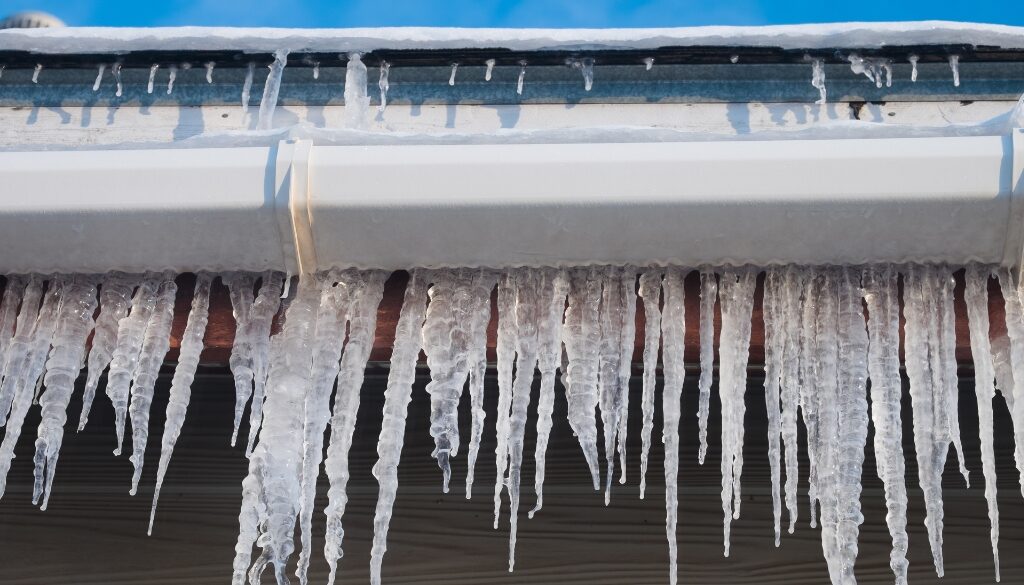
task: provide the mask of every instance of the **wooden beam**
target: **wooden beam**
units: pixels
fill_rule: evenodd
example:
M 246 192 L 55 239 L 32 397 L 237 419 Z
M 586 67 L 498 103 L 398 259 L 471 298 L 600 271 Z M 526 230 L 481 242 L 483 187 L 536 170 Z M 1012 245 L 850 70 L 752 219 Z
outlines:
M 217 279 L 211 291 L 210 316 L 203 359 L 204 364 L 227 364 L 234 337 L 235 324 L 226 287 Z M 379 310 L 376 335 L 370 359 L 376 362 L 389 360 L 408 274 L 402 270 L 392 274 L 386 282 L 384 294 Z M 699 275 L 692 271 L 685 279 L 686 301 L 685 359 L 689 364 L 699 361 Z M 969 364 L 971 359 L 969 333 L 964 300 L 964 271 L 955 273 L 956 349 L 958 363 Z M 185 274 L 178 277 L 178 294 L 169 360 L 175 360 L 189 311 L 194 283 L 194 275 Z M 750 352 L 751 365 L 764 363 L 764 334 L 762 312 L 763 273 L 759 278 L 755 295 Z M 1005 334 L 1005 316 L 1002 296 L 997 282 L 993 278 L 989 282 L 989 307 L 992 337 Z M 644 327 L 643 302 L 638 302 L 636 321 L 636 347 L 633 362 L 640 362 L 642 358 Z M 494 360 L 497 323 L 496 310 L 494 308 L 488 330 L 489 359 Z M 720 312 L 717 307 L 714 321 L 716 346 L 721 324 Z M 496 292 L 492 297 L 492 306 L 496 307 Z M 902 338 L 903 319 L 901 314 L 901 342 Z

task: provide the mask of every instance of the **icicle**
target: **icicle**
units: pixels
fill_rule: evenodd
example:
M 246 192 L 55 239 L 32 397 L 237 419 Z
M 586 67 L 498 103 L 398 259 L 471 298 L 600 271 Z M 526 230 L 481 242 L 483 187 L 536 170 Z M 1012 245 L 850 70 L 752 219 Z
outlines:
M 247 66 L 246 76 L 245 76 L 241 92 L 241 106 L 243 114 L 247 113 L 249 109 L 251 87 L 252 87 L 255 70 L 255 62 L 249 62 Z
M 324 433 L 330 418 L 330 399 L 339 372 L 351 298 L 353 292 L 349 278 L 342 278 L 340 271 L 331 271 L 321 277 L 319 305 L 317 312 L 317 323 L 313 340 L 312 366 L 309 391 L 304 399 L 303 449 L 300 514 L 299 519 L 302 545 L 296 574 L 304 585 L 312 552 L 311 541 L 311 529 L 317 481 L 323 456 Z
M 213 84 L 213 73 L 215 66 L 215 62 L 211 61 L 204 64 L 206 72 L 205 79 L 208 84 Z
M 324 467 L 330 486 L 326 511 L 326 540 L 324 551 L 330 570 L 328 585 L 334 584 L 337 560 L 343 555 L 342 544 L 344 533 L 342 521 L 348 499 L 346 490 L 349 477 L 349 455 L 360 399 L 360 392 L 365 372 L 366 364 L 372 349 L 376 328 L 377 310 L 383 295 L 383 288 L 387 273 L 379 271 L 345 273 L 350 276 L 352 291 L 349 316 L 349 336 L 342 359 L 337 383 L 331 422 L 331 435 Z
M 380 92 L 380 104 L 378 108 L 379 112 L 383 113 L 385 111 L 387 103 L 387 93 L 389 89 L 389 76 L 390 64 L 386 61 L 381 61 L 378 85 Z
M 645 324 L 643 360 L 643 383 L 642 404 L 643 424 L 641 434 L 642 444 L 641 463 L 640 499 L 645 499 L 646 477 L 651 439 L 654 424 L 655 396 L 658 356 L 660 346 L 662 275 L 660 270 L 650 269 L 641 274 L 639 293 L 643 301 Z
M 995 463 L 993 409 L 995 375 L 989 339 L 988 284 L 991 268 L 973 264 L 966 267 L 965 278 L 966 283 L 965 298 L 969 321 L 972 356 L 975 370 L 975 388 L 979 418 L 979 433 L 985 483 L 985 496 L 988 503 L 988 513 L 990 521 L 990 535 L 995 571 L 995 581 L 1000 581 L 998 544 L 999 534 L 999 516 L 997 504 L 997 477 Z
M 261 130 L 268 130 L 273 128 L 273 120 L 278 101 L 281 83 L 289 52 L 287 49 L 280 49 L 275 52 L 274 62 L 268 66 L 269 72 L 265 83 L 258 116 L 257 128 Z
M 685 308 L 684 271 L 679 268 L 668 268 L 665 273 L 663 284 L 664 304 L 661 328 L 663 343 L 662 357 L 664 381 L 662 410 L 663 418 L 664 467 L 666 515 L 666 532 L 669 548 L 670 585 L 675 585 L 677 581 L 677 542 L 676 533 L 678 513 L 679 429 L 681 417 L 681 393 L 685 378 Z
M 455 81 L 456 73 L 459 65 L 458 63 L 451 63 L 451 71 L 448 83 L 449 86 L 455 86 Z
M 153 526 L 160 493 L 174 448 L 184 423 L 191 394 L 191 388 L 204 345 L 204 337 L 209 317 L 209 300 L 212 278 L 208 273 L 201 272 L 196 275 L 196 279 L 190 313 L 179 346 L 179 358 L 173 374 L 166 413 L 166 420 L 161 445 L 161 453 L 147 534 L 152 535 Z
M 173 87 L 176 80 L 178 68 L 173 64 L 168 67 L 168 73 L 169 73 L 167 86 L 166 87 L 166 94 L 171 95 L 173 91 Z
M 233 429 L 230 444 L 235 447 L 244 409 L 252 393 L 253 374 L 251 359 L 251 341 L 249 324 L 254 297 L 255 275 L 248 273 L 233 273 L 220 276 L 228 289 L 235 322 L 235 334 L 229 359 L 229 365 L 233 377 L 236 397 L 233 421 Z
M 907 499 L 905 473 L 905 461 L 902 446 L 901 400 L 902 386 L 899 369 L 899 305 L 896 270 L 889 266 L 868 268 L 863 274 L 864 296 L 868 309 L 869 348 L 868 355 L 868 366 L 871 383 L 871 416 L 874 427 L 874 449 L 878 477 L 883 481 L 887 510 L 886 519 L 893 544 L 890 556 L 890 563 L 897 585 L 907 585 L 908 562 L 906 556 L 908 547 L 907 522 Z
M 128 409 L 131 382 L 140 360 L 140 353 L 147 327 L 157 304 L 159 283 L 157 277 L 149 276 L 141 282 L 132 300 L 131 311 L 128 316 L 120 320 L 118 325 L 117 342 L 111 359 L 106 391 L 112 402 L 115 412 L 116 446 L 113 454 L 120 455 L 123 442 L 125 419 Z
M 919 56 L 915 54 L 908 55 L 908 60 L 912 67 L 910 80 L 916 83 L 918 75 L 918 68 Z
M 824 63 L 823 59 L 818 58 L 816 59 L 812 59 L 812 86 L 818 90 L 820 97 L 815 103 L 821 105 L 825 104 L 827 95 L 825 84 L 825 76 Z
M 52 342 L 53 348 L 46 363 L 44 381 L 46 389 L 40 399 L 42 415 L 35 442 L 33 504 L 39 504 L 42 497 L 41 509 L 46 510 L 64 433 L 64 424 L 67 419 L 67 407 L 84 359 L 87 338 L 93 327 L 93 316 L 97 303 L 95 282 L 88 276 L 75 276 L 70 278 L 63 289 Z
M 0 303 L 0 382 L 2 380 L 7 362 L 8 349 L 15 333 L 15 328 L 19 305 L 25 292 L 26 284 L 25 278 L 18 276 L 8 276 L 6 280 L 3 297 Z
M 38 84 L 39 75 L 43 68 L 43 65 L 38 62 L 35 66 L 31 79 L 33 84 Z
M 496 471 L 496 478 L 494 494 L 494 529 L 498 529 L 502 491 L 506 485 L 505 475 L 508 463 L 509 420 L 513 395 L 513 372 L 516 348 L 515 341 L 517 334 L 515 315 L 515 299 L 516 273 L 507 270 L 498 280 L 497 299 L 498 321 L 496 354 L 497 358 L 497 374 L 499 391 L 498 408 L 496 416 L 496 447 L 495 451 Z
M 540 318 L 538 333 L 539 368 L 541 373 L 541 384 L 538 405 L 537 440 L 535 448 L 535 490 L 537 497 L 536 506 L 527 514 L 530 519 L 543 507 L 543 485 L 545 477 L 546 451 L 552 423 L 555 377 L 562 355 L 562 347 L 561 342 L 566 299 L 569 287 L 568 271 L 563 270 L 545 269 L 541 275 L 541 310 L 545 312 Z
M 938 358 L 938 364 L 941 369 L 942 389 L 945 395 L 944 413 L 949 435 L 956 453 L 960 472 L 964 479 L 966 487 L 970 487 L 968 471 L 965 466 L 965 458 L 961 441 L 961 433 L 959 423 L 959 395 L 957 375 L 955 322 L 954 311 L 954 289 L 955 283 L 949 267 L 944 265 L 935 269 L 934 277 L 938 293 L 931 293 L 938 302 L 939 330 L 941 351 Z
M 312 75 L 314 80 L 318 80 L 320 76 L 320 62 L 316 60 L 313 64 L 313 68 Z
M 169 347 L 169 340 L 173 319 L 175 298 L 177 290 L 173 274 L 165 273 L 159 286 L 156 304 L 146 329 L 137 365 L 132 377 L 129 411 L 132 428 L 133 453 L 130 458 L 134 468 L 130 494 L 135 495 L 140 481 L 148 438 L 149 417 L 157 377 Z
M 714 310 L 718 292 L 718 286 L 715 273 L 707 270 L 701 270 L 700 275 L 701 288 L 700 297 L 699 331 L 700 341 L 700 363 L 698 420 L 699 432 L 699 445 L 698 460 L 700 465 L 704 464 L 707 448 L 707 430 L 710 405 L 710 391 L 713 380 L 714 360 Z
M 527 64 L 526 61 L 519 61 L 520 69 L 517 81 L 516 90 L 517 95 L 522 95 Z
M 651 57 L 647 57 L 643 59 L 643 62 L 645 66 L 645 71 L 649 71 L 652 69 L 655 62 L 655 58 Z
M 511 412 L 509 417 L 508 446 L 509 472 L 507 481 L 510 501 L 509 573 L 514 570 L 520 495 L 521 473 L 525 433 L 531 391 L 538 359 L 538 324 L 544 317 L 546 306 L 539 297 L 539 271 L 531 269 L 520 269 L 516 271 L 515 284 L 516 353 L 515 378 L 513 383 Z
M 1019 480 L 1022 495 L 1024 495 L 1024 306 L 1022 306 L 1022 285 L 1014 280 L 1007 269 L 1003 268 L 997 271 L 1005 306 L 1005 318 L 1009 343 L 1009 352 L 1010 376 L 1004 376 L 1009 383 L 1003 384 L 1003 394 L 1009 408 L 1014 429 L 1015 441 L 1015 461 L 1019 474 Z
M 358 53 L 351 53 L 347 64 L 344 91 L 345 115 L 349 128 L 362 128 L 366 122 L 366 114 L 369 102 L 367 95 L 367 70 Z
M 610 491 L 614 475 L 616 447 L 622 396 L 620 369 L 621 357 L 620 345 L 625 318 L 624 301 L 619 281 L 623 270 L 613 267 L 607 267 L 602 270 L 600 281 L 603 288 L 600 309 L 599 381 L 600 399 L 599 403 L 604 437 L 605 455 L 607 468 L 605 487 L 605 505 L 610 504 Z
M 111 68 L 111 73 L 114 78 L 116 83 L 115 97 L 121 97 L 123 93 L 123 88 L 121 72 L 122 68 L 122 62 L 115 62 Z
M 427 296 L 425 283 L 419 271 L 411 271 L 397 325 L 385 398 L 383 422 L 377 446 L 378 460 L 372 471 L 380 486 L 374 518 L 374 535 L 371 553 L 370 581 L 372 585 L 380 585 L 383 557 L 387 549 L 387 536 L 398 486 L 397 473 L 404 439 L 408 406 L 415 377 L 415 370 L 422 343 L 421 330 L 424 321 Z M 489 315 L 490 303 L 489 294 L 487 307 Z
M 797 423 L 800 400 L 800 342 L 801 322 L 800 297 L 803 285 L 803 271 L 790 265 L 784 271 L 777 300 L 781 317 L 780 328 L 782 356 L 780 378 L 781 431 L 784 446 L 786 474 L 785 491 L 785 499 L 789 522 L 788 533 L 794 532 L 798 516 L 797 498 L 799 469 L 798 454 L 798 427 Z
M 912 400 L 914 440 L 917 453 L 919 484 L 924 494 L 927 515 L 925 521 L 937 576 L 943 576 L 942 532 L 943 510 L 941 486 L 941 478 L 951 440 L 946 419 L 948 413 L 939 357 L 942 353 L 936 314 L 939 310 L 935 305 L 939 287 L 935 280 L 934 267 L 910 266 L 904 274 L 905 360 Z
M 784 335 L 781 330 L 784 322 L 783 306 L 784 300 L 783 296 L 784 274 L 782 270 L 773 268 L 767 271 L 764 288 L 762 313 L 764 328 L 765 377 L 764 386 L 766 409 L 768 424 L 767 437 L 771 479 L 775 541 L 775 546 L 779 548 L 781 540 L 781 491 L 780 487 L 781 475 L 781 406 L 780 389 L 782 370 L 784 366 Z
M 489 82 L 492 78 L 493 69 L 496 63 L 495 59 L 487 59 L 485 62 L 486 68 L 484 80 Z
M 737 64 L 738 63 L 740 59 L 738 55 L 732 55 L 730 58 L 730 63 L 735 64 Z
M 159 64 L 154 64 L 150 66 L 147 88 L 147 93 L 152 94 L 154 90 L 155 80 L 156 74 L 160 66 Z
M 466 498 L 470 500 L 475 474 L 475 467 L 483 434 L 486 415 L 484 408 L 484 380 L 487 364 L 487 329 L 491 316 L 491 293 L 497 281 L 497 274 L 489 270 L 471 270 L 470 275 L 470 292 L 468 296 L 468 305 L 465 311 L 465 318 L 469 324 L 469 335 L 467 351 L 472 420 L 470 445 L 467 458 Z
M 600 340 L 600 321 L 598 308 L 601 298 L 600 268 L 595 267 L 573 269 L 570 274 L 571 284 L 563 329 L 563 341 L 568 362 L 563 380 L 566 390 L 569 423 L 581 446 L 591 475 L 594 489 L 600 490 L 597 441 L 596 409 L 599 398 L 598 383 L 598 348 Z M 499 312 L 501 308 L 500 287 L 499 289 Z M 499 349 L 501 344 L 499 327 Z
M 253 383 L 252 403 L 250 409 L 250 420 L 246 454 L 251 454 L 261 426 L 271 340 L 271 331 L 274 317 L 280 309 L 285 276 L 279 272 L 269 271 L 262 274 L 261 288 L 253 304 L 248 324 L 249 330 L 247 337 L 252 345 L 250 359 Z
M 724 554 L 728 557 L 731 520 L 739 518 L 740 506 L 740 484 L 743 461 L 743 420 L 745 411 L 744 396 L 746 384 L 746 369 L 748 357 L 753 297 L 757 273 L 753 268 L 726 269 L 722 274 L 721 293 L 722 329 L 719 343 L 720 373 L 719 393 L 722 401 L 722 503 L 724 515 Z
M 63 285 L 61 280 L 51 280 L 45 295 L 41 295 L 41 282 L 36 278 L 31 276 L 23 302 L 23 312 L 19 314 L 18 323 L 22 323 L 22 314 L 25 315 L 25 335 L 17 334 L 12 342 L 6 375 L 0 395 L 11 395 L 13 399 L 9 416 L 6 421 L 7 427 L 0 449 L 0 497 L 4 495 L 8 474 L 14 453 L 38 378 L 42 375 L 48 350 L 53 336 Z M 40 295 L 43 299 L 41 308 L 39 304 Z
M 594 60 L 591 58 L 585 58 L 581 59 L 572 59 L 569 64 L 575 69 L 580 70 L 584 80 L 584 85 L 585 91 L 589 91 L 592 89 L 593 81 L 593 70 Z
M 949 64 L 953 77 L 953 83 L 955 87 L 960 87 L 959 64 L 960 55 L 949 55 Z
M 803 271 L 799 280 L 801 287 L 799 348 L 800 356 L 798 374 L 800 379 L 799 390 L 799 404 L 807 434 L 807 446 L 809 466 L 808 479 L 808 495 L 810 511 L 810 524 L 812 528 L 817 526 L 818 470 L 817 446 L 819 435 L 817 389 L 821 383 L 818 373 L 818 337 L 817 326 L 821 280 L 819 272 L 815 268 Z
M 94 333 L 88 357 L 87 379 L 83 395 L 83 404 L 78 427 L 78 432 L 85 428 L 101 375 L 110 363 L 114 350 L 117 345 L 120 321 L 126 317 L 132 304 L 132 298 L 136 282 L 125 274 L 115 272 L 105 276 L 100 288 L 99 299 L 100 312 L 96 320 Z
M 635 346 L 635 330 L 637 287 L 637 274 L 635 269 L 627 266 L 623 271 L 619 284 L 622 290 L 623 305 L 622 326 L 620 338 L 618 342 L 619 352 L 619 386 L 620 392 L 618 417 L 617 446 L 619 454 L 620 484 L 626 484 L 626 451 L 628 427 L 628 412 L 629 382 L 632 375 L 632 363 Z
M 294 548 L 293 538 L 300 497 L 304 401 L 310 382 L 313 332 L 316 326 L 316 310 L 319 290 L 315 283 L 302 279 L 299 283 L 295 299 L 289 306 L 283 328 L 279 334 L 271 360 L 264 422 L 260 441 L 249 460 L 248 474 L 243 483 L 243 496 L 239 518 L 240 527 L 233 567 L 232 585 L 243 585 L 246 581 L 253 545 L 258 543 L 264 551 L 250 569 L 248 576 L 250 582 L 259 582 L 260 576 L 268 564 L 273 563 L 278 583 L 287 583 L 286 565 Z
M 4 378 L 0 388 L 0 426 L 6 424 L 14 401 L 18 396 L 19 385 L 23 383 L 22 379 L 32 348 L 33 330 L 39 313 L 40 303 L 43 293 L 43 283 L 37 276 L 29 276 L 25 285 L 16 322 L 15 332 L 8 345 L 4 363 Z
M 102 81 L 102 78 L 106 68 L 106 64 L 99 64 L 97 75 L 93 84 L 92 89 L 95 93 L 99 89 Z
M 6 64 L 0 64 L 0 78 L 2 78 L 3 73 L 6 67 Z

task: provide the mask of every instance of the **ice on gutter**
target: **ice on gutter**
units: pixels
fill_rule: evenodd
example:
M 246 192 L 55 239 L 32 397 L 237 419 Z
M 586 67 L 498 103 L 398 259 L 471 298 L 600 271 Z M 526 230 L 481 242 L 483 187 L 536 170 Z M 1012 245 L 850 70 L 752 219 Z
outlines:
M 952 44 L 981 45 L 1015 49 L 1024 48 L 1024 27 L 943 21 L 915 22 L 807 24 L 754 27 L 715 26 L 676 28 L 620 29 L 506 29 L 424 28 L 419 27 L 311 29 L 199 27 L 135 28 L 84 28 L 12 29 L 0 31 L 0 51 L 25 51 L 54 54 L 89 53 L 124 53 L 134 51 L 230 50 L 257 53 L 272 53 L 281 49 L 293 52 L 366 52 L 383 49 L 462 49 L 485 48 L 523 51 L 548 50 L 652 49 L 663 47 L 714 46 L 776 47 L 784 49 L 872 49 L 893 46 Z

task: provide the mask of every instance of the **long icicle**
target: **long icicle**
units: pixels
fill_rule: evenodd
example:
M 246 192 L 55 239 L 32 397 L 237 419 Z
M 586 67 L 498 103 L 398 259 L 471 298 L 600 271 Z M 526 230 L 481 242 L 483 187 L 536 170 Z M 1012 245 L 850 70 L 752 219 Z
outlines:
M 24 293 L 26 285 L 25 277 L 15 275 L 7 277 L 2 302 L 0 302 L 0 381 L 2 381 L 4 368 L 7 362 L 7 351 L 13 339 L 18 312 L 18 308 Z
M 33 504 L 39 504 L 42 497 L 41 509 L 46 510 L 63 437 L 68 405 L 85 356 L 86 341 L 93 328 L 93 317 L 97 304 L 97 290 L 95 281 L 91 276 L 77 275 L 69 279 L 63 291 L 50 353 L 45 368 L 44 382 L 46 389 L 40 399 L 42 417 L 35 442 Z
M 1007 384 L 1003 384 L 1002 392 L 1009 408 L 1014 429 L 1015 447 L 1014 453 L 1021 493 L 1024 496 L 1024 297 L 1021 283 L 1013 278 L 1007 268 L 1001 268 L 997 272 L 1005 305 L 1005 319 L 1009 341 L 1009 367 L 1011 387 Z
M 487 363 L 487 330 L 491 315 L 491 293 L 497 281 L 497 274 L 490 269 L 470 270 L 470 290 L 467 301 L 466 318 L 469 324 L 468 354 L 469 384 L 472 423 L 470 444 L 467 457 L 466 492 L 466 499 L 471 499 L 477 461 L 486 418 L 484 407 L 484 385 Z
M 664 380 L 662 408 L 663 418 L 664 467 L 666 518 L 666 535 L 669 547 L 669 567 L 670 585 L 675 585 L 677 581 L 677 540 L 679 445 L 679 429 L 681 417 L 681 402 L 682 390 L 685 379 L 685 308 L 684 271 L 679 268 L 671 267 L 666 270 L 662 284 L 664 297 L 664 305 L 661 326 L 663 345 L 662 359 Z
M 340 366 L 331 421 L 331 435 L 324 467 L 330 485 L 326 511 L 326 539 L 324 551 L 330 570 L 328 584 L 334 583 L 337 561 L 343 554 L 342 545 L 344 533 L 342 520 L 348 500 L 347 485 L 349 477 L 349 452 L 352 441 L 360 399 L 360 393 L 376 330 L 377 310 L 382 298 L 387 273 L 380 271 L 345 271 L 342 276 L 347 279 L 352 290 L 350 305 L 349 336 Z
M 563 340 L 568 363 L 564 378 L 568 408 L 569 423 L 581 446 L 591 475 L 594 489 L 599 491 L 600 485 L 597 439 L 596 408 L 599 399 L 598 382 L 598 346 L 600 339 L 600 326 L 598 306 L 601 298 L 601 286 L 597 267 L 574 269 L 569 276 L 571 284 L 563 329 Z
M 996 582 L 1000 581 L 1000 567 L 998 547 L 999 535 L 999 515 L 997 501 L 997 479 L 994 446 L 993 404 L 995 375 L 989 338 L 988 283 L 992 269 L 972 263 L 965 270 L 965 301 L 969 320 L 971 348 L 975 372 L 975 384 L 979 421 L 979 435 L 985 482 L 985 494 L 990 522 L 990 535 Z
M 803 271 L 793 266 L 785 268 L 780 294 L 782 346 L 782 366 L 780 388 L 781 416 L 781 429 L 785 453 L 786 480 L 785 485 L 785 499 L 789 522 L 788 533 L 794 533 L 798 515 L 797 497 L 799 472 L 798 449 L 798 423 L 800 396 L 800 344 L 801 322 L 800 299 L 803 283 Z
M 537 410 L 538 416 L 535 452 L 535 490 L 537 498 L 534 508 L 527 514 L 531 519 L 543 506 L 543 486 L 545 478 L 546 453 L 552 424 L 552 416 L 555 394 L 555 380 L 556 372 L 562 356 L 562 339 L 563 319 L 569 285 L 568 272 L 564 270 L 545 269 L 542 275 L 541 300 L 548 303 L 541 308 L 547 312 L 541 317 L 538 329 L 539 345 L 539 367 L 541 374 L 541 384 Z
M 96 320 L 92 343 L 88 355 L 87 379 L 82 402 L 82 409 L 78 426 L 78 431 L 85 429 L 100 379 L 110 362 L 117 344 L 120 321 L 126 317 L 132 304 L 132 297 L 138 280 L 122 273 L 113 272 L 106 275 L 101 284 L 99 295 L 100 312 Z
M 209 316 L 209 300 L 212 278 L 209 273 L 199 272 L 196 277 L 191 308 L 179 348 L 179 358 L 173 374 L 166 413 L 164 430 L 161 442 L 161 451 L 147 534 L 151 536 L 160 493 L 177 440 L 180 435 L 186 416 L 191 394 L 191 388 L 204 346 L 204 338 Z
M 799 405 L 807 436 L 806 441 L 809 467 L 808 478 L 809 523 L 813 529 L 817 524 L 817 513 L 818 489 L 817 481 L 818 469 L 817 445 L 819 436 L 818 427 L 818 399 L 817 394 L 820 383 L 817 371 L 818 339 L 816 325 L 818 318 L 821 275 L 817 269 L 807 269 L 802 272 L 799 284 L 800 288 L 800 315 L 799 352 L 800 356 L 798 372 L 800 380 L 798 394 Z
M 499 391 L 498 406 L 496 417 L 496 446 L 495 450 L 496 476 L 494 492 L 494 517 L 493 528 L 498 529 L 502 492 L 506 485 L 506 479 L 509 425 L 509 418 L 512 402 L 512 389 L 515 354 L 515 339 L 516 333 L 514 307 L 514 295 L 515 277 L 513 271 L 506 271 L 499 279 L 497 290 L 497 300 L 498 322 L 496 354 L 497 358 L 497 378 Z
M 892 542 L 890 565 L 895 577 L 895 585 L 907 585 L 908 569 L 907 551 L 908 547 L 907 522 L 907 495 L 905 473 L 905 461 L 902 445 L 901 397 L 902 389 L 899 367 L 899 305 L 896 270 L 890 266 L 868 268 L 863 274 L 864 296 L 868 309 L 869 348 L 868 357 L 871 403 L 871 416 L 874 427 L 874 446 L 877 474 L 883 482 L 887 509 L 886 519 Z
M 250 409 L 250 420 L 246 452 L 246 456 L 252 453 L 262 422 L 262 415 L 266 384 L 271 332 L 274 318 L 280 308 L 285 276 L 282 272 L 268 271 L 263 273 L 261 286 L 253 305 L 248 324 L 250 332 L 248 337 L 251 341 L 251 364 L 253 379 L 252 403 Z
M 236 324 L 234 338 L 229 359 L 229 365 L 234 381 L 236 399 L 235 403 L 233 427 L 230 444 L 235 447 L 244 409 L 252 394 L 253 366 L 251 356 L 253 340 L 249 337 L 249 326 L 254 298 L 255 275 L 248 273 L 230 273 L 221 275 L 222 282 L 227 286 L 232 307 L 233 316 Z
M 132 439 L 133 451 L 130 459 L 134 467 L 130 495 L 136 495 L 144 463 L 145 450 L 148 442 L 150 409 L 152 404 L 157 376 L 169 348 L 169 340 L 173 319 L 175 298 L 177 290 L 173 274 L 165 273 L 159 288 L 157 303 L 151 316 L 144 338 L 137 367 L 132 379 L 131 396 L 129 410 L 132 427 Z
M 629 387 L 629 383 L 632 376 L 632 365 L 635 348 L 637 289 L 637 271 L 633 268 L 627 266 L 623 271 L 622 276 L 619 283 L 623 300 L 623 307 L 622 326 L 619 341 L 619 399 L 618 428 L 616 440 L 619 454 L 619 468 L 620 472 L 619 483 L 624 485 L 626 481 Z
M 319 291 L 317 284 L 307 277 L 300 279 L 295 299 L 290 304 L 270 362 L 264 420 L 260 441 L 249 460 L 248 474 L 243 483 L 243 496 L 239 519 L 240 528 L 235 550 L 232 585 L 244 585 L 248 576 L 249 582 L 259 582 L 260 576 L 268 564 L 273 564 L 278 583 L 287 583 L 286 566 L 294 547 L 293 538 L 301 491 L 302 432 L 305 396 L 310 385 L 312 344 L 316 322 Z M 250 569 L 250 563 L 253 545 L 258 543 L 264 551 Z
M 406 420 L 419 353 L 422 345 L 421 329 L 425 318 L 426 300 L 426 283 L 418 271 L 412 271 L 406 287 L 404 298 L 396 330 L 387 385 L 382 426 L 377 446 L 378 460 L 372 471 L 380 486 L 374 518 L 374 537 L 371 552 L 370 577 L 371 585 L 380 585 L 383 557 L 387 549 L 387 535 L 398 487 L 397 475 L 405 433 Z M 488 311 L 490 306 L 488 294 Z
M 775 546 L 779 548 L 781 541 L 781 433 L 781 406 L 780 389 L 785 343 L 782 330 L 784 326 L 783 303 L 784 274 L 782 269 L 772 268 L 766 272 L 763 299 L 763 308 L 765 371 L 764 391 L 768 424 L 767 435 L 769 461 L 772 486 L 771 490 L 772 494 Z
M 11 277 L 8 281 L 5 291 L 3 302 L 5 317 L 8 310 L 14 313 L 13 323 L 6 330 L 12 333 L 5 347 L 5 354 L 0 365 L 1 376 L 0 383 L 9 374 L 11 366 L 19 361 L 20 352 L 25 350 L 30 330 L 38 313 L 39 301 L 42 293 L 41 284 L 36 277 L 31 276 L 24 279 Z M 0 384 L 0 426 L 5 425 L 16 393 L 13 384 Z
M 698 461 L 700 465 L 704 464 L 707 448 L 707 429 L 710 404 L 710 391 L 712 384 L 714 372 L 714 313 L 715 305 L 718 294 L 718 283 L 714 272 L 701 269 L 700 274 L 701 286 L 699 324 L 700 352 L 699 402 L 698 411 L 699 442 Z
M 643 357 L 642 425 L 641 436 L 642 443 L 641 462 L 640 499 L 644 499 L 645 495 L 649 452 L 651 444 L 651 437 L 654 425 L 655 395 L 657 375 L 658 356 L 661 338 L 661 317 L 662 271 L 657 269 L 648 269 L 640 276 L 639 293 L 643 301 L 645 320 L 645 327 Z
M 601 278 L 602 292 L 600 308 L 599 380 L 600 398 L 600 410 L 604 440 L 606 465 L 605 492 L 605 506 L 609 505 L 611 488 L 615 470 L 617 439 L 622 396 L 620 369 L 621 357 L 620 345 L 625 315 L 622 287 L 618 284 L 622 274 L 622 269 L 614 267 L 604 267 Z

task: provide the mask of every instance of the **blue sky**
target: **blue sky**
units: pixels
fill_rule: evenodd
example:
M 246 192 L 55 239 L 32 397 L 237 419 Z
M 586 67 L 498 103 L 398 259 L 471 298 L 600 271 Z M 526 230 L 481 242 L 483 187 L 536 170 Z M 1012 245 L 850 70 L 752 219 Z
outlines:
M 1024 8 L 1019 0 L 859 0 L 855 2 L 775 0 L 739 0 L 728 2 L 677 0 L 286 0 L 0 0 L 0 16 L 25 9 L 49 11 L 74 26 L 166 26 L 189 25 L 315 27 L 382 26 L 548 27 L 640 27 L 721 24 L 744 25 L 847 21 L 916 20 L 937 19 L 1024 25 Z

